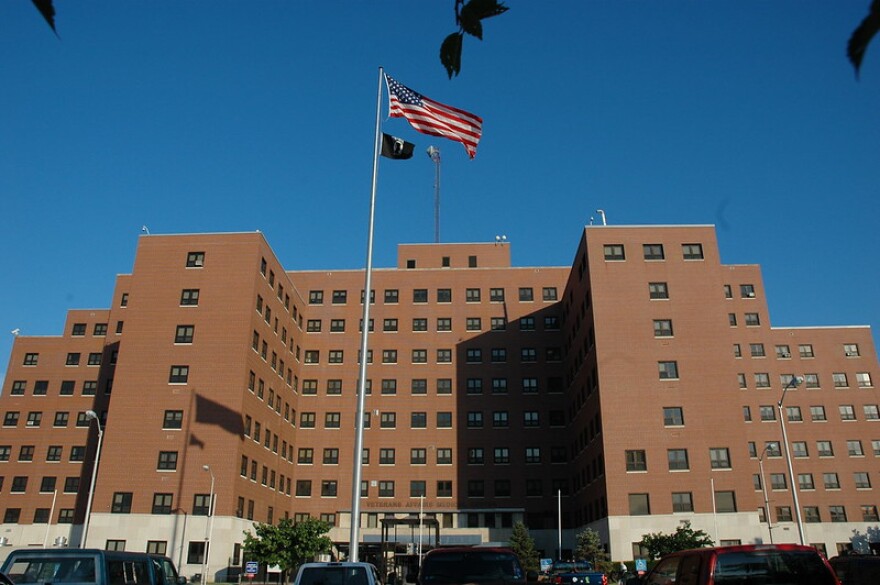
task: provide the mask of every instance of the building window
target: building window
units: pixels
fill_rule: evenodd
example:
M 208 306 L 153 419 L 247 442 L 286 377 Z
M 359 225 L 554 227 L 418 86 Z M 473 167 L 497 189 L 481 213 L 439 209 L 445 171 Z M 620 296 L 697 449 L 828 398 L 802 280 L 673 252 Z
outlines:
M 452 331 L 452 322 L 451 318 L 437 318 L 437 331 L 441 332 Z
M 672 337 L 673 335 L 672 321 L 668 319 L 663 319 L 661 320 L 653 320 L 654 337 Z
M 166 410 L 164 414 L 163 424 L 162 429 L 182 429 L 183 410 Z
M 470 303 L 480 302 L 481 298 L 481 290 L 478 288 L 466 288 L 466 302 L 472 302 Z
M 866 420 L 880 420 L 880 407 L 875 404 L 873 405 L 864 405 L 863 410 L 864 416 Z
M 154 495 L 152 507 L 152 514 L 171 514 L 173 497 L 171 493 L 156 493 Z
M 411 383 L 411 393 L 414 395 L 420 395 L 427 394 L 427 379 L 413 379 Z
M 635 471 L 647 471 L 646 454 L 644 450 L 628 450 L 625 452 L 626 460 L 626 471 L 630 472 Z
M 710 448 L 710 461 L 712 469 L 727 469 L 731 468 L 729 453 L 728 448 Z
M 648 284 L 649 290 L 649 299 L 656 300 L 667 299 L 669 298 L 668 291 L 667 282 L 651 282 Z
M 423 332 L 428 330 L 428 320 L 424 318 L 414 318 L 412 323 L 412 330 L 415 332 Z
M 397 304 L 399 301 L 399 291 L 396 289 L 386 289 L 384 292 L 384 304 Z
M 745 313 L 744 318 L 745 316 L 745 322 L 746 326 L 759 326 L 760 322 L 759 313 Z
M 493 451 L 493 462 L 496 464 L 510 464 L 509 448 L 505 447 L 496 447 Z
M 86 323 L 75 323 L 72 325 L 71 336 L 85 336 L 86 332 Z
M 836 372 L 832 374 L 833 384 L 835 388 L 844 388 L 849 386 L 846 374 L 841 372 Z
M 688 454 L 686 449 L 667 449 L 668 467 L 670 471 L 688 470 L 689 468 Z
M 673 512 L 693 512 L 692 492 L 672 492 L 672 504 Z
M 840 489 L 840 485 L 837 473 L 833 472 L 827 472 L 823 474 L 823 481 L 825 489 L 834 490 Z
M 320 354 L 319 350 L 306 350 L 304 356 L 304 362 L 307 364 L 316 364 L 320 362 Z
M 863 388 L 873 387 L 871 376 L 869 372 L 856 372 L 856 378 L 858 387 Z
M 859 357 L 860 353 L 858 344 L 844 344 L 844 352 L 846 357 Z
M 754 374 L 754 379 L 756 388 L 770 388 L 770 379 L 768 373 L 759 372 Z
M 190 344 L 193 342 L 194 334 L 194 325 L 177 325 L 176 329 L 175 338 L 174 342 L 178 344 Z
M 676 361 L 662 361 L 658 363 L 659 379 L 678 379 L 679 377 L 678 369 Z
M 34 366 L 38 365 L 39 353 L 26 353 L 23 359 L 23 366 Z
M 858 489 L 871 489 L 871 484 L 869 474 L 866 472 L 855 472 L 853 475 L 855 486 Z
M 649 494 L 645 493 L 628 494 L 629 508 L 629 514 L 634 516 L 637 515 L 650 515 Z
M 877 506 L 873 505 L 862 505 L 861 508 L 862 513 L 863 521 L 868 522 L 876 522 L 880 519 L 880 515 L 878 515 L 878 510 Z
M 127 514 L 131 513 L 132 501 L 133 494 L 130 492 L 114 492 L 111 505 L 111 513 L 118 514 Z
M 839 411 L 840 417 L 842 421 L 847 421 L 856 420 L 855 412 L 852 405 L 839 405 Z
M 174 365 L 170 367 L 169 382 L 171 384 L 184 384 L 188 382 L 189 366 L 183 365 Z
M 786 475 L 782 473 L 773 473 L 770 475 L 771 483 L 771 489 L 776 490 L 787 490 L 787 482 Z
M 519 287 L 519 302 L 530 302 L 534 300 L 534 295 L 532 287 Z
M 379 481 L 378 492 L 378 496 L 381 497 L 390 498 L 394 497 L 395 487 L 395 482 L 393 481 L 383 480 L 385 481 Z
M 764 343 L 751 343 L 750 346 L 750 355 L 753 357 L 765 357 Z
M 396 412 L 382 412 L 380 415 L 380 428 L 387 428 L 391 429 L 396 428 Z
M 817 443 L 817 452 L 819 457 L 833 457 L 834 455 L 833 449 L 831 441 L 819 440 Z
M 777 359 L 787 359 L 791 358 L 790 349 L 788 345 L 775 345 L 775 351 Z
M 327 429 L 336 428 L 340 428 L 341 422 L 341 414 L 337 412 L 326 412 L 325 415 L 324 428 Z
M 704 258 L 702 244 L 696 243 L 690 243 L 686 244 L 682 244 L 683 259 L 687 260 L 701 260 Z
M 505 298 L 504 289 L 502 288 L 490 288 L 490 302 L 504 302 Z
M 413 289 L 413 303 L 428 303 L 428 289 Z
M 437 291 L 437 303 L 452 303 L 452 294 L 451 289 L 447 288 L 438 288 Z
M 664 260 L 664 250 L 662 244 L 644 244 L 643 248 L 644 260 Z
M 763 405 L 759 407 L 761 420 L 766 422 L 769 421 L 776 421 L 775 407 L 770 405 Z
M 484 453 L 483 448 L 478 447 L 474 447 L 468 449 L 468 464 L 473 465 L 482 465 L 484 462 Z
M 477 317 L 467 317 L 466 320 L 466 330 L 471 331 L 481 331 L 481 318 Z
M 847 522 L 847 518 L 844 506 L 838 505 L 829 506 L 829 511 L 831 522 Z
M 542 301 L 554 301 L 558 300 L 558 295 L 556 287 L 542 287 Z
M 684 426 L 683 415 L 683 409 L 680 407 L 664 407 L 663 410 L 664 422 L 664 426 Z
M 200 268 L 204 266 L 205 256 L 205 252 L 201 251 L 194 252 L 189 252 L 187 256 L 186 267 L 191 268 Z
M 607 244 L 603 246 L 604 258 L 607 261 L 621 261 L 625 260 L 625 252 L 623 244 Z
M 436 461 L 437 465 L 452 465 L 452 448 L 438 448 L 436 451 Z
M 848 440 L 847 445 L 848 455 L 851 457 L 864 457 L 864 452 L 862 446 L 861 440 Z
M 437 412 L 436 415 L 437 428 L 452 428 L 452 412 Z
M 174 451 L 160 451 L 159 454 L 157 466 L 157 470 L 170 471 L 176 470 L 178 457 L 178 452 Z
M 72 352 L 67 354 L 66 359 L 65 365 L 70 366 L 77 366 L 80 364 L 81 356 L 80 352 Z

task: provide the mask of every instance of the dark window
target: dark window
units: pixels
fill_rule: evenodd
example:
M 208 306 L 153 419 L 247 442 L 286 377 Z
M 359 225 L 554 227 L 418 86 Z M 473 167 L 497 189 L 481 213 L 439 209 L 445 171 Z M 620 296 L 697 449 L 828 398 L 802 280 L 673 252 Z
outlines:
M 111 507 L 111 513 L 122 514 L 127 514 L 131 512 L 133 494 L 130 492 L 115 492 L 113 496 Z
M 152 511 L 153 514 L 170 514 L 172 509 L 173 496 L 169 493 L 156 493 L 153 498 Z
M 182 427 L 183 410 L 167 410 L 164 412 L 163 429 L 181 429 Z
M 643 246 L 644 260 L 662 260 L 665 258 L 664 253 L 663 244 L 644 244 Z
M 175 343 L 184 344 L 188 344 L 193 342 L 194 334 L 194 325 L 177 325 L 175 337 Z
M 618 261 L 625 260 L 625 250 L 623 244 L 607 244 L 603 246 L 605 260 Z
M 187 383 L 188 379 L 189 370 L 189 366 L 183 365 L 175 365 L 170 367 L 169 383 Z
M 687 260 L 702 260 L 704 256 L 703 255 L 703 249 L 701 244 L 697 243 L 692 243 L 688 244 L 682 244 L 683 258 Z
M 157 470 L 176 470 L 177 466 L 178 452 L 174 451 L 160 451 L 157 464 Z
M 187 256 L 186 267 L 197 267 L 199 268 L 204 266 L 205 254 L 204 252 L 189 252 Z

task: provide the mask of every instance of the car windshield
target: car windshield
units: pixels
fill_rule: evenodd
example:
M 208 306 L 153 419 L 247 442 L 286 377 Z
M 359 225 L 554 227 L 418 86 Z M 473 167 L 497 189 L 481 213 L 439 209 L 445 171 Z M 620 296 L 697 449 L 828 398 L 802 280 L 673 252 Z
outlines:
M 299 585 L 368 585 L 368 578 L 364 567 L 360 566 L 351 567 L 335 566 L 322 566 L 318 567 L 305 567 L 300 577 Z
M 95 562 L 93 558 L 64 558 L 46 557 L 44 558 L 15 559 L 7 569 L 8 577 L 17 585 L 36 583 L 96 583 Z
M 835 585 L 835 578 L 823 563 L 821 558 L 815 551 L 801 551 L 757 550 L 726 553 L 718 556 L 715 571 L 715 584 L 720 585 Z
M 475 551 L 447 552 L 433 554 L 426 556 L 422 564 L 421 582 L 427 584 L 465 583 L 522 580 L 523 576 L 521 567 L 513 554 L 502 552 L 473 550 Z

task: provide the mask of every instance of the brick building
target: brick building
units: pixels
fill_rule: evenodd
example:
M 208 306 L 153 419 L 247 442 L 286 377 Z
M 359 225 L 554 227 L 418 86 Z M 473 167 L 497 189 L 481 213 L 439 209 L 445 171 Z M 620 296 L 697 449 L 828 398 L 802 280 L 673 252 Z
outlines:
M 719 541 L 796 541 L 798 537 L 777 407 L 785 386 L 784 412 L 807 540 L 831 553 L 877 530 L 880 434 L 877 357 L 869 327 L 771 328 L 759 266 L 721 264 L 713 227 L 704 226 L 586 227 L 570 267 L 513 267 L 508 243 L 399 245 L 397 267 L 373 271 L 360 508 L 364 542 L 377 543 L 383 518 L 424 514 L 439 526 L 441 543 L 504 542 L 514 522 L 523 521 L 549 557 L 556 549 L 560 505 L 564 549 L 573 549 L 575 533 L 589 526 L 599 532 L 614 559 L 631 559 L 643 533 L 672 530 L 686 519 Z M 15 546 L 80 542 L 100 424 L 103 437 L 87 539 L 92 546 L 163 552 L 182 565 L 185 575 L 202 569 L 211 485 L 216 495 L 209 573 L 213 579 L 239 563 L 242 533 L 256 523 L 314 516 L 332 523 L 331 536 L 344 553 L 350 521 L 356 402 L 364 271 L 299 271 L 283 268 L 261 233 L 141 236 L 132 273 L 118 276 L 109 309 L 69 311 L 62 337 L 17 337 L 0 399 L 0 537 Z M 413 542 L 412 528 L 396 540 Z

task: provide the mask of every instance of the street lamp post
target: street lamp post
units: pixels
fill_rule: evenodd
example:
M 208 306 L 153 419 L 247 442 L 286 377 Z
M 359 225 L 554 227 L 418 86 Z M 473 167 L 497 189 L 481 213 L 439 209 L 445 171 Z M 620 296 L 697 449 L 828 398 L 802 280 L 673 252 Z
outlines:
M 768 528 L 770 543 L 773 544 L 773 536 L 772 529 L 773 529 L 769 505 L 769 500 L 765 480 L 763 465 L 763 459 L 767 452 L 769 445 L 763 449 L 763 450 L 759 458 L 758 457 L 760 478 L 764 502 L 764 507 Z
M 89 526 L 91 510 L 94 497 L 94 493 L 101 449 L 102 445 L 103 431 L 98 415 L 94 410 L 89 410 L 84 413 L 88 421 L 95 420 L 98 432 L 98 439 L 88 495 L 81 539 L 79 548 L 85 548 Z
M 205 549 L 203 553 L 203 561 L 201 579 L 201 585 L 206 585 L 207 581 L 208 559 L 213 529 L 214 509 L 214 493 L 215 477 L 210 466 L 206 464 L 202 468 L 209 473 L 211 478 L 208 513 L 209 519 L 208 524 L 208 528 L 205 539 Z
M 791 388 L 795 388 L 803 382 L 805 378 L 798 376 L 793 376 L 791 380 L 785 386 L 781 397 L 777 403 L 785 455 L 789 474 L 793 504 L 795 509 L 798 532 L 801 546 L 806 544 L 803 522 L 798 497 L 798 492 L 794 475 L 791 456 L 787 436 L 785 424 L 785 414 L 783 408 L 783 403 L 787 391 Z

